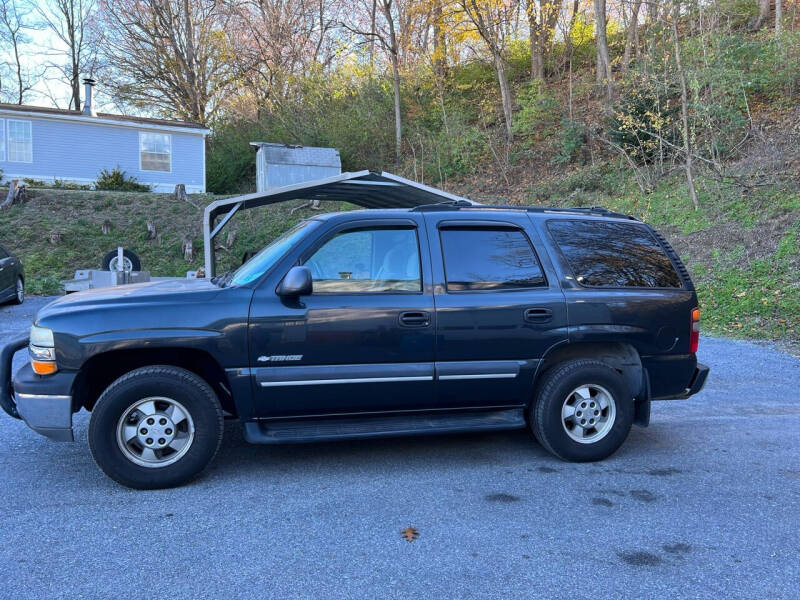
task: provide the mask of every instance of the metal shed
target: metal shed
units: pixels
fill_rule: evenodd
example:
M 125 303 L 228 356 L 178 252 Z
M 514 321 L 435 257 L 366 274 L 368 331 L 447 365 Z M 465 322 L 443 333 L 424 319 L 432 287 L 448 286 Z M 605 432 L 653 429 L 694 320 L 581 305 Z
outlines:
M 311 181 L 341 174 L 341 162 L 339 152 L 334 148 L 298 146 L 290 146 L 278 143 L 260 142 L 251 142 L 251 146 L 257 147 L 256 166 L 256 186 L 257 192 L 263 192 L 273 188 L 286 186 L 305 181 Z
M 378 173 L 365 170 L 356 172 L 349 172 L 321 179 L 294 184 L 213 202 L 205 208 L 203 226 L 205 270 L 206 277 L 214 277 L 215 271 L 214 238 L 240 209 L 249 209 L 290 200 L 310 200 L 346 202 L 366 208 L 409 208 L 417 206 L 447 202 L 461 202 L 477 204 L 471 200 L 385 172 Z M 224 214 L 223 218 L 216 224 L 217 217 Z

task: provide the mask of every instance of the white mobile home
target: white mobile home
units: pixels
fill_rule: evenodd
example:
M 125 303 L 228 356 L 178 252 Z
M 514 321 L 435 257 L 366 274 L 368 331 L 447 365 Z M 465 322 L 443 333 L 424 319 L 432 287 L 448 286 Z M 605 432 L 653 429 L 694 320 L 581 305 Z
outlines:
M 185 184 L 188 193 L 205 192 L 205 137 L 210 131 L 197 123 L 107 114 L 95 112 L 92 101 L 93 80 L 85 80 L 86 92 L 84 111 L 79 111 L 0 103 L 0 168 L 5 181 L 13 179 L 33 179 L 52 183 L 56 180 L 85 184 L 93 184 L 101 170 L 118 167 L 141 183 L 149 185 L 156 191 L 173 191 L 175 184 Z

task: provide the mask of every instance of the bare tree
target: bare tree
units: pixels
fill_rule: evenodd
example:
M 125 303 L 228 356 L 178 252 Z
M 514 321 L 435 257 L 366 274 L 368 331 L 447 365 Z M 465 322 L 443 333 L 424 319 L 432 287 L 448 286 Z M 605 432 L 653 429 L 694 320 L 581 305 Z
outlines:
M 234 73 L 227 39 L 223 33 L 228 23 L 229 15 L 221 10 L 220 2 L 212 0 L 105 0 L 96 24 L 97 30 L 103 34 L 103 57 L 109 69 L 109 85 L 121 101 L 138 107 L 154 109 L 161 113 L 206 124 L 217 108 L 222 94 L 232 80 Z
M 754 29 L 759 29 L 763 27 L 769 20 L 771 11 L 771 4 L 770 0 L 757 0 L 758 3 L 759 13 L 758 17 L 754 25 Z
M 629 22 L 626 34 L 626 40 L 622 62 L 622 67 L 626 72 L 629 67 L 633 52 L 633 48 L 637 38 L 639 14 L 642 3 L 642 0 L 635 0 Z
M 371 47 L 376 41 L 388 57 L 391 65 L 393 89 L 395 130 L 395 158 L 398 163 L 401 157 L 403 136 L 402 129 L 401 84 L 400 64 L 402 47 L 400 36 L 404 24 L 402 4 L 395 0 L 375 0 L 376 14 L 371 13 L 370 29 L 362 28 L 358 25 L 346 21 L 342 23 L 345 28 L 361 36 L 370 43 Z M 369 0 L 370 6 L 374 0 Z
M 34 4 L 42 25 L 50 30 L 63 47 L 49 49 L 48 53 L 51 58 L 51 66 L 59 72 L 62 79 L 67 82 L 71 90 L 70 107 L 80 111 L 81 105 L 81 75 L 92 75 L 97 62 L 97 47 L 91 34 L 90 27 L 96 6 L 96 0 L 52 0 L 48 2 L 38 2 Z M 65 54 L 67 60 L 55 60 Z
M 671 22 L 676 67 L 681 91 L 681 126 L 685 159 L 685 170 L 689 192 L 695 210 L 699 210 L 699 203 L 694 183 L 693 166 L 693 157 L 688 118 L 688 95 L 686 74 L 682 65 L 680 42 L 677 23 L 679 16 L 679 1 L 675 0 Z
M 527 0 L 526 11 L 528 19 L 531 54 L 531 79 L 544 79 L 544 58 L 551 46 L 561 6 L 561 0 Z
M 25 93 L 32 89 L 33 81 L 37 78 L 23 63 L 23 56 L 25 52 L 25 47 L 30 41 L 27 31 L 36 29 L 36 25 L 29 19 L 32 9 L 28 6 L 16 0 L 0 0 L 0 39 L 8 45 L 13 61 L 10 66 L 14 74 L 13 76 L 16 81 L 16 93 L 15 100 L 17 104 L 23 104 Z
M 315 66 L 328 67 L 335 56 L 335 50 L 330 33 L 336 26 L 340 6 L 335 0 L 227 0 L 226 9 L 230 14 L 231 18 L 227 29 L 231 47 L 236 49 L 230 57 L 243 81 L 249 82 L 248 91 L 256 97 L 256 101 L 260 106 L 272 102 L 278 103 L 289 91 L 292 77 L 306 74 Z
M 515 0 L 502 1 L 494 0 L 457 0 L 459 6 L 472 24 L 490 52 L 497 76 L 501 94 L 501 99 L 507 137 L 510 141 L 513 136 L 513 99 L 508 79 L 506 59 L 507 47 L 509 41 L 519 5 Z
M 607 38 L 607 29 L 606 0 L 594 0 L 594 6 L 596 29 L 596 54 L 597 58 L 596 79 L 598 83 L 606 85 L 610 93 L 611 72 Z

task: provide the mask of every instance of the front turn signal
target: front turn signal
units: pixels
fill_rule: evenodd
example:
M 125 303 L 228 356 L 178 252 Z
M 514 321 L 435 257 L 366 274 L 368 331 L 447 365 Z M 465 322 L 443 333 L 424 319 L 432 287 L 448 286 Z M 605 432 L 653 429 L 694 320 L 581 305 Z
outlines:
M 36 374 L 41 375 L 47 375 L 55 373 L 59 370 L 55 362 L 49 361 L 45 361 L 31 360 L 32 369 Z

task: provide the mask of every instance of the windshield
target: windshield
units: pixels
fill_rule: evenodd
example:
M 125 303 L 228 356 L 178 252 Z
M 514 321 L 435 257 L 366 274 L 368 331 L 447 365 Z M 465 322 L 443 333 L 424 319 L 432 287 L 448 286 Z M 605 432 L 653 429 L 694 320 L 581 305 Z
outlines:
M 264 248 L 234 272 L 230 278 L 230 285 L 244 285 L 257 279 L 269 269 L 298 241 L 309 231 L 318 225 L 318 221 L 310 220 L 300 223 L 276 239 Z

